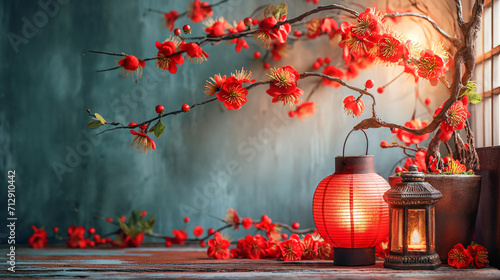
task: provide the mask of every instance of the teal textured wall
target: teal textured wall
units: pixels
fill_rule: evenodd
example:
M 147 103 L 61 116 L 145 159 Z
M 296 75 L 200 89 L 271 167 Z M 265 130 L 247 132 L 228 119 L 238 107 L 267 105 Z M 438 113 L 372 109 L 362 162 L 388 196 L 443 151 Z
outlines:
M 0 5 L 2 40 L 2 74 L 0 100 L 0 170 L 5 182 L 8 170 L 16 170 L 16 209 L 18 242 L 25 242 L 31 232 L 30 225 L 66 228 L 71 225 L 95 226 L 100 233 L 112 231 L 112 226 L 95 219 L 95 215 L 116 217 L 138 208 L 155 214 L 157 221 L 156 232 L 169 234 L 172 229 L 183 227 L 182 217 L 188 214 L 193 222 L 188 226 L 189 231 L 197 223 L 207 228 L 221 224 L 210 216 L 223 217 L 227 208 L 234 208 L 242 215 L 257 219 L 265 213 L 274 220 L 287 223 L 297 221 L 308 228 L 313 226 L 311 203 L 316 184 L 334 171 L 334 157 L 341 155 L 344 138 L 359 119 L 346 116 L 342 108 L 342 100 L 353 93 L 343 89 L 322 88 L 312 99 L 317 104 L 317 112 L 306 121 L 288 118 L 289 107 L 271 103 L 264 86 L 252 90 L 248 96 L 249 102 L 240 110 L 227 112 L 219 102 L 193 109 L 187 114 L 175 115 L 164 120 L 167 127 L 164 136 L 156 140 L 157 149 L 150 154 L 136 154 L 129 147 L 132 137 L 127 129 L 95 136 L 96 131 L 86 129 L 87 109 L 100 113 L 107 120 L 127 123 L 153 117 L 155 104 L 163 104 L 167 111 L 179 109 L 184 102 L 190 104 L 204 100 L 203 89 L 205 80 L 217 73 L 228 74 L 241 67 L 254 68 L 255 79 L 261 80 L 267 78 L 260 62 L 253 60 L 253 51 L 261 49 L 249 39 L 250 48 L 237 54 L 232 45 L 204 46 L 211 59 L 200 65 L 185 63 L 175 75 L 158 71 L 151 62 L 147 64 L 143 78 L 136 83 L 131 77 L 121 77 L 119 71 L 100 73 L 94 71 L 115 66 L 117 57 L 89 54 L 87 50 L 94 49 L 135 54 L 140 57 L 150 57 L 156 54 L 155 41 L 163 41 L 169 34 L 160 21 L 161 15 L 147 12 L 147 8 L 184 10 L 188 1 L 43 1 L 57 4 L 45 11 L 38 1 L 3 1 Z M 382 118 L 401 123 L 410 119 L 414 100 L 412 83 L 402 80 L 384 95 L 377 96 L 379 113 Z M 310 71 L 311 62 L 319 55 L 340 58 L 340 50 L 329 46 L 325 38 L 322 47 L 301 42 L 294 47 L 289 58 L 271 64 L 276 67 L 292 64 L 301 72 Z M 375 155 L 376 171 L 387 178 L 394 163 L 403 157 L 401 150 L 381 151 L 379 141 L 392 139 L 388 129 L 369 130 L 370 154 Z M 230 21 L 242 18 L 266 1 L 247 1 L 231 0 L 227 6 L 214 9 L 214 16 L 223 16 Z M 376 86 L 386 83 L 401 70 L 372 67 L 350 83 L 361 87 L 367 78 L 375 79 Z M 362 133 L 353 133 L 345 151 L 349 155 L 363 154 L 365 145 Z M 290 1 L 289 14 L 293 16 L 314 5 L 301 1 Z M 299 84 L 307 93 L 317 80 L 311 79 Z M 195 34 L 201 34 L 202 24 L 191 24 Z M 6 188 L 2 188 L 0 205 L 6 203 Z M 370 116 L 370 99 L 364 99 L 368 109 L 362 117 Z M 180 19 L 177 26 L 189 23 L 187 19 Z M 0 218 L 5 222 L 6 212 L 0 211 Z M 232 233 L 237 238 L 244 232 Z M 6 232 L 2 229 L 2 243 Z

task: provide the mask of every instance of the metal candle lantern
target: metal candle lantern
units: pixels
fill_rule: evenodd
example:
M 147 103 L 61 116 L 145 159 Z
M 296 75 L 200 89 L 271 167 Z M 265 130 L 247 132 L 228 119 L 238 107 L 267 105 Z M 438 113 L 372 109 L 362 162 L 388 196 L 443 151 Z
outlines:
M 435 209 L 434 205 L 443 195 L 428 183 L 423 181 L 425 176 L 422 172 L 418 172 L 417 166 L 411 165 L 408 172 L 404 172 L 401 176 L 402 182 L 396 184 L 384 194 L 384 199 L 389 205 L 390 220 L 389 239 L 389 253 L 385 258 L 384 267 L 396 269 L 418 269 L 422 270 L 439 268 L 441 264 L 440 258 L 435 249 Z
M 313 198 L 313 216 L 318 231 L 323 238 L 334 247 L 334 264 L 348 266 L 375 265 L 375 246 L 387 237 L 389 226 L 388 204 L 383 200 L 383 194 L 390 188 L 387 182 L 380 176 L 374 172 L 374 165 L 373 156 L 363 156 L 335 157 L 335 173 L 327 177 L 318 185 Z

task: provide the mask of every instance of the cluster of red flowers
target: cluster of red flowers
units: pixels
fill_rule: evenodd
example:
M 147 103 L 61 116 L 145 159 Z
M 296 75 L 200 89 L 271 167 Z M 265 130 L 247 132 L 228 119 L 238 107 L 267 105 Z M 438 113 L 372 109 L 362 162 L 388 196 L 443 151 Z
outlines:
M 79 248 L 81 249 L 89 247 L 94 247 L 99 245 L 110 244 L 113 246 L 124 247 L 139 247 L 144 239 L 144 233 L 140 232 L 135 232 L 132 236 L 122 231 L 118 232 L 118 240 L 113 240 L 109 237 L 102 237 L 98 234 L 96 232 L 95 228 L 91 227 L 87 229 L 83 226 L 70 225 L 67 230 L 68 236 L 66 240 L 66 243 L 69 248 Z M 28 240 L 29 246 L 36 249 L 43 248 L 48 245 L 48 238 L 47 233 L 44 229 L 38 228 L 32 225 L 34 232 Z M 60 240 L 63 238 L 59 236 L 58 237 L 59 227 L 54 227 L 53 230 L 55 238 Z M 142 218 L 147 215 L 147 211 L 143 211 L 139 214 Z M 127 217 L 123 216 L 119 219 L 123 223 L 126 221 Z M 110 223 L 113 223 L 113 219 L 109 217 L 105 220 Z
M 282 259 L 286 261 L 294 261 L 308 259 L 333 259 L 333 250 L 330 244 L 323 240 L 316 234 L 312 235 L 308 234 L 302 239 L 296 234 L 292 234 L 288 240 L 280 241 L 276 241 L 270 238 L 269 240 L 259 234 L 253 236 L 248 234 L 245 238 L 238 240 L 237 247 L 229 250 L 230 245 L 230 241 L 217 231 L 212 239 L 208 243 L 209 247 L 207 251 L 207 256 L 217 259 L 239 258 L 262 259 L 266 258 L 277 259 Z
M 448 264 L 454 268 L 463 269 L 467 269 L 471 264 L 475 268 L 482 268 L 488 265 L 488 253 L 487 249 L 480 245 L 473 242 L 473 243 L 466 248 L 460 243 L 456 244 L 453 249 L 450 250 L 448 254 Z
M 218 74 L 211 78 L 211 81 L 207 81 L 205 88 L 205 96 L 211 96 L 216 94 L 218 100 L 224 103 L 225 107 L 230 110 L 240 109 L 247 101 L 246 97 L 248 93 L 248 89 L 241 84 L 246 83 L 253 83 L 256 81 L 251 79 L 251 72 L 248 72 L 242 69 L 241 71 L 236 71 L 236 73 L 228 77 Z
M 454 131 L 463 129 L 465 127 L 465 123 L 470 114 L 467 108 L 469 102 L 466 95 L 462 100 L 457 101 L 450 107 L 446 113 L 446 120 L 440 123 L 440 127 L 441 131 L 439 135 L 439 139 L 444 142 L 446 142 L 450 139 L 453 132 Z M 441 112 L 444 105 L 444 103 L 441 107 L 436 110 L 434 116 L 435 116 Z
M 384 63 L 392 63 L 401 65 L 405 67 L 405 72 L 415 77 L 415 82 L 421 77 L 429 80 L 432 86 L 436 86 L 441 78 L 448 69 L 445 52 L 440 50 L 440 46 L 435 46 L 436 50 L 427 49 L 421 50 L 417 58 L 411 55 L 417 52 L 417 44 L 393 32 L 385 23 L 385 18 L 381 12 L 372 8 L 368 8 L 365 12 L 360 13 L 355 22 L 343 22 L 339 28 L 342 38 L 339 45 L 344 50 L 343 55 L 344 60 L 348 62 L 352 60 L 356 61 L 362 58 L 368 58 L 369 62 L 375 59 Z

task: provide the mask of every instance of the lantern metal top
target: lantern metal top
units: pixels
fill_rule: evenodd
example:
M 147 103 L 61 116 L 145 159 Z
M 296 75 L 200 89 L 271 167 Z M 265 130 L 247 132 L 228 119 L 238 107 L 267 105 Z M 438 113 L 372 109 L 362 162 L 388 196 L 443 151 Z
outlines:
M 417 165 L 411 165 L 408 172 L 401 173 L 402 181 L 396 184 L 384 194 L 384 200 L 390 204 L 404 205 L 435 204 L 442 196 L 442 194 L 428 183 L 424 181 L 425 177 L 424 173 L 418 171 Z

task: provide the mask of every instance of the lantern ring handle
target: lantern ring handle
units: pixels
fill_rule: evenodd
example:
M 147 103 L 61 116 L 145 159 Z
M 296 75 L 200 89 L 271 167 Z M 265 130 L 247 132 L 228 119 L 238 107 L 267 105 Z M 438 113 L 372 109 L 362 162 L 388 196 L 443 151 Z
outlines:
M 349 137 L 352 132 L 357 131 L 354 129 L 352 129 L 348 134 L 344 142 L 343 147 L 343 158 L 345 158 L 345 148 L 347 141 Z M 366 146 L 366 150 L 365 154 L 368 155 L 368 151 L 369 141 L 366 133 L 363 129 L 359 129 L 364 133 L 365 136 L 367 145 Z

